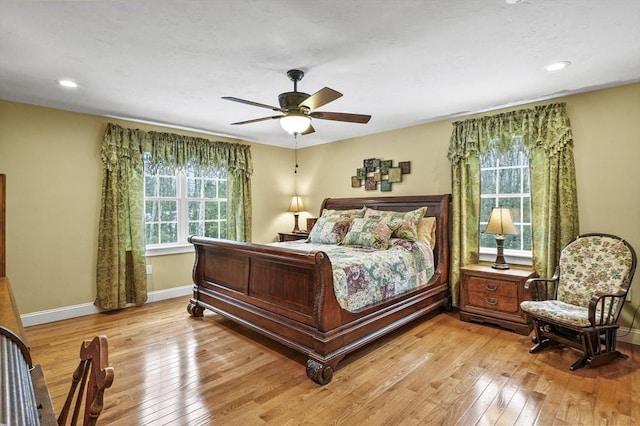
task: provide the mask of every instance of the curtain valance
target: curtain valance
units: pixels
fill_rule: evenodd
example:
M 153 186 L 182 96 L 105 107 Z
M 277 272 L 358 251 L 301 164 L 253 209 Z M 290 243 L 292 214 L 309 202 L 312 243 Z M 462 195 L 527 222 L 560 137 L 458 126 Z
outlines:
M 524 149 L 540 148 L 550 157 L 554 156 L 563 151 L 566 145 L 572 142 L 572 136 L 568 116 L 565 110 L 565 103 L 557 103 L 513 111 L 455 122 L 449 149 L 448 157 L 452 164 L 456 164 L 474 155 L 481 155 L 492 149 L 497 149 L 501 152 L 506 152 L 512 149 L 514 136 L 520 138 L 518 142 Z
M 151 131 L 147 132 L 137 129 L 128 129 L 115 124 L 109 123 L 106 130 L 102 150 L 102 160 L 110 170 L 116 162 L 123 158 L 142 157 L 142 153 L 150 153 L 149 164 L 152 169 L 160 168 L 169 168 L 184 169 L 190 161 L 198 169 L 216 167 L 222 167 L 231 173 L 251 176 L 253 171 L 250 146 L 225 142 L 213 141 L 203 138 L 186 136 L 177 134 Z

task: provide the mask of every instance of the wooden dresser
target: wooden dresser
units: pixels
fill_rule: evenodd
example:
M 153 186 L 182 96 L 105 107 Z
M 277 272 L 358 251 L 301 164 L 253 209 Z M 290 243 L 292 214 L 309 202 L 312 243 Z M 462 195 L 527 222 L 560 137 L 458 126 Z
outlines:
M 515 267 L 505 270 L 494 269 L 488 264 L 473 264 L 461 268 L 460 285 L 460 319 L 464 321 L 470 321 L 492 323 L 525 335 L 529 334 L 532 328 L 531 324 L 520 308 L 520 302 L 528 298 L 523 286 L 528 279 L 536 276 L 532 269 Z

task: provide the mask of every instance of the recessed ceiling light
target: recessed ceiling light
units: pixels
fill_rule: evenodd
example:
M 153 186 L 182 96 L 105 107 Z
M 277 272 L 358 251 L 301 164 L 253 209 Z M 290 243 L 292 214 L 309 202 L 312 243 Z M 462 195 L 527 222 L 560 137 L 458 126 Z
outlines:
M 58 85 L 68 88 L 77 88 L 78 86 L 79 85 L 75 82 L 71 80 L 66 79 L 62 79 L 56 81 Z
M 567 61 L 560 61 L 548 65 L 543 68 L 547 71 L 558 71 L 563 69 L 571 65 L 571 62 Z
M 522 0 L 506 0 L 504 1 L 508 4 L 516 4 L 521 3 L 524 1 Z

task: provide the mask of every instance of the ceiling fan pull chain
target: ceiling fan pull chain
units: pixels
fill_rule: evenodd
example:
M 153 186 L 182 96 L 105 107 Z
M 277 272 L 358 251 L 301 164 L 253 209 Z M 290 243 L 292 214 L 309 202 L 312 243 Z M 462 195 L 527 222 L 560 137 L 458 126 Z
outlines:
M 294 162 L 295 160 L 294 174 L 298 175 L 297 174 L 298 168 L 299 167 L 298 163 L 297 150 L 297 141 L 298 133 L 294 133 Z

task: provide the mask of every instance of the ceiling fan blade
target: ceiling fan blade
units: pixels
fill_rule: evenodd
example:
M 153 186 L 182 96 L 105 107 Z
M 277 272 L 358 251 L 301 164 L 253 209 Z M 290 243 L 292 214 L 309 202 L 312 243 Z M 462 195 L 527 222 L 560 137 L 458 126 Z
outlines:
M 338 121 L 358 123 L 364 124 L 368 123 L 371 117 L 370 115 L 356 114 L 349 113 L 327 112 L 322 112 L 318 111 L 309 113 L 309 116 L 315 119 L 320 119 Z
M 327 87 L 324 87 L 309 97 L 299 104 L 300 107 L 304 106 L 312 110 L 318 108 L 343 96 L 342 93 L 336 91 Z
M 284 112 L 281 108 L 273 106 L 255 102 L 242 99 L 234 97 L 222 97 L 222 99 L 241 103 L 259 107 L 270 109 L 275 111 L 279 111 Z
M 308 128 L 300 134 L 303 135 L 305 135 L 310 134 L 315 132 L 315 130 L 311 124 L 310 124 Z
M 252 123 L 269 120 L 274 119 L 278 119 L 284 116 L 280 115 L 277 115 L 279 116 L 275 116 L 265 117 L 249 120 L 231 123 L 231 125 L 239 125 Z

